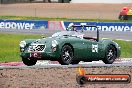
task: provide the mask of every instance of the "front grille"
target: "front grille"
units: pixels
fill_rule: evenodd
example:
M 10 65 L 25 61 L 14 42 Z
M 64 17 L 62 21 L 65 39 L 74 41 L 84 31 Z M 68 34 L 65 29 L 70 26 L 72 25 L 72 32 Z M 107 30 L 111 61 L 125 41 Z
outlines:
M 29 46 L 29 48 L 28 52 L 44 52 L 46 46 L 43 44 L 33 44 Z

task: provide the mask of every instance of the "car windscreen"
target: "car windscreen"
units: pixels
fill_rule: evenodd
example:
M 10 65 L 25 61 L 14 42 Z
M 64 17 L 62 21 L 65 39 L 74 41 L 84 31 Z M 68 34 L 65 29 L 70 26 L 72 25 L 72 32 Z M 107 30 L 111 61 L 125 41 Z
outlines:
M 52 37 L 63 36 L 73 36 L 83 38 L 83 35 L 85 35 L 79 32 L 71 31 L 60 31 L 62 32 L 58 32 L 52 35 Z

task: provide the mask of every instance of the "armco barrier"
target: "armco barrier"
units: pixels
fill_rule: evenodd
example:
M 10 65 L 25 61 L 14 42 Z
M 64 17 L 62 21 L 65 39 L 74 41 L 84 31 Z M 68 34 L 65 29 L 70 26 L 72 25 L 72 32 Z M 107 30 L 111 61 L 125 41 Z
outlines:
M 60 22 L 63 24 L 61 24 L 63 27 L 63 29 L 66 29 L 66 27 L 70 26 L 68 25 L 72 23 L 76 25 L 96 25 L 97 26 L 99 30 L 104 31 L 119 31 L 128 32 L 132 32 L 132 23 L 128 23 L 114 22 Z M 89 28 L 87 27 L 83 30 L 91 30 L 92 31 L 97 29 L 90 27 Z
M 110 4 L 111 3 L 115 4 L 122 3 L 132 3 L 132 0 L 71 0 L 71 3 L 106 3 Z
M 48 21 L 38 21 L 24 20 L 0 20 L 0 28 L 5 29 L 25 29 L 29 30 L 30 29 L 47 29 L 48 23 Z
M 99 30 L 104 31 L 119 31 L 128 32 L 132 32 L 132 23 L 128 22 L 122 23 L 124 22 L 71 22 L 55 21 L 39 21 L 23 20 L 0 20 L 0 29 L 20 29 L 25 30 L 23 29 L 29 30 L 33 29 L 40 30 L 38 29 L 45 30 L 45 29 L 52 30 L 64 30 L 72 23 L 76 25 L 95 25 L 97 26 Z M 89 27 L 85 28 L 84 30 L 88 30 L 92 31 L 97 29 Z

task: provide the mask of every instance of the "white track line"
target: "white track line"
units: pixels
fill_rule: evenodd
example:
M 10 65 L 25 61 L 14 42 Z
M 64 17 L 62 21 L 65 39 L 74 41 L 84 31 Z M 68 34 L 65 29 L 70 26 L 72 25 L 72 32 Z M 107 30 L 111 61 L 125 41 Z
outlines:
M 37 61 L 36 65 L 60 65 L 59 62 L 55 61 L 43 61 L 39 60 L 41 61 Z M 113 63 L 117 63 L 115 64 L 120 63 L 120 64 L 123 63 L 132 63 L 132 58 L 126 58 L 120 59 L 120 58 L 118 59 Z M 87 62 L 80 61 L 79 64 L 106 64 L 101 60 L 97 61 Z
M 112 40 L 117 40 L 128 41 L 132 41 L 132 40 L 127 40 L 123 39 L 110 39 Z M 102 40 L 105 39 L 109 39 L 111 38 L 102 38 Z

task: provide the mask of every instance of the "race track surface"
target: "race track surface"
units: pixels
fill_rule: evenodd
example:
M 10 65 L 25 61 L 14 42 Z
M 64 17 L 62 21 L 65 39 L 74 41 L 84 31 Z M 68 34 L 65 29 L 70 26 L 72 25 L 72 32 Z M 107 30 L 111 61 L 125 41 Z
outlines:
M 47 37 L 48 37 L 57 32 L 59 31 L 53 30 L 15 30 L 11 29 L 13 30 L 9 29 L 0 29 L 0 33 L 9 33 L 24 34 L 37 34 L 41 36 L 42 36 L 42 34 Z M 132 41 L 132 32 L 122 32 L 108 31 L 100 31 L 100 38 L 104 38 L 117 39 Z M 96 31 L 86 31 L 83 33 L 87 36 L 96 37 L 97 34 Z
M 4 69 L 0 70 L 0 87 L 3 88 L 132 88 L 132 82 L 128 83 L 106 83 L 108 84 L 104 83 L 87 83 L 86 85 L 80 86 L 76 81 L 76 76 L 79 72 L 78 73 L 78 68 L 71 68 L 64 67 L 60 68 L 37 68 L 33 69 L 29 68 L 21 69 Z M 117 66 L 115 67 L 87 67 L 83 69 L 85 69 L 87 74 L 129 74 L 132 78 L 132 71 L 131 66 Z
M 129 74 L 132 78 L 132 68 L 131 70 L 132 64 L 132 58 L 128 58 L 126 59 L 114 61 L 116 62 L 110 65 L 106 64 L 105 65 L 102 61 L 83 63 L 82 62 L 78 65 L 61 65 L 56 62 L 40 61 L 38 61 L 36 65 L 32 66 L 26 66 L 21 63 L 23 62 L 14 63 L 14 65 L 19 65 L 21 66 L 2 66 L 2 64 L 0 64 L 0 87 L 5 88 L 112 88 L 110 87 L 117 88 L 131 88 L 132 82 L 128 83 L 100 83 L 86 83 L 85 85 L 81 86 L 76 82 L 76 76 L 79 72 L 78 70 L 79 66 L 83 67 L 86 71 L 86 74 Z M 13 65 L 13 63 L 11 64 Z
M 132 58 L 126 58 L 122 59 L 118 59 L 112 64 L 106 64 L 101 61 L 102 60 L 98 61 L 86 62 L 82 62 L 82 60 L 79 64 L 75 65 L 62 65 L 60 64 L 56 61 L 37 61 L 36 65 L 32 66 L 27 66 L 25 65 L 21 62 L 14 62 L 4 63 L 0 63 L 0 69 L 13 69 L 11 68 L 20 69 L 35 68 L 78 68 L 79 66 L 86 67 L 114 67 L 118 66 L 116 67 L 121 66 L 132 66 Z
M 6 4 L 0 5 L 0 15 L 5 16 L 3 15 L 9 16 L 7 15 L 14 16 L 25 16 L 42 17 L 63 18 L 73 18 L 90 19 L 112 19 L 117 20 L 119 15 L 120 10 L 124 7 L 131 7 L 132 5 L 132 4 L 97 4 L 87 3 L 83 4 L 79 3 L 62 3 L 64 4 L 60 3 L 24 3 L 22 4 Z

